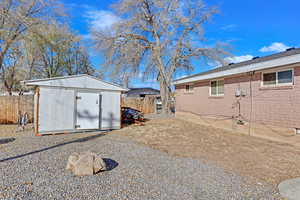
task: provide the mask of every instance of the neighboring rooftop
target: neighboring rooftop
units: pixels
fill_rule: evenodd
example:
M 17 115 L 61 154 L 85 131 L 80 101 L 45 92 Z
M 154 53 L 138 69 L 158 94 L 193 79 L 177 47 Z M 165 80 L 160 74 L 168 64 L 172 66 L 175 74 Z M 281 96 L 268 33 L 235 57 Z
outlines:
M 160 93 L 160 91 L 159 90 L 147 87 L 143 88 L 130 88 L 128 92 L 126 94 L 127 97 L 143 97 L 147 95 L 159 95 Z
M 235 74 L 243 73 L 253 71 L 276 67 L 289 64 L 300 63 L 300 48 L 290 48 L 286 50 L 286 51 L 266 56 L 262 57 L 255 57 L 251 60 L 246 61 L 238 63 L 231 63 L 225 66 L 220 67 L 204 72 L 178 79 L 173 81 L 174 84 L 178 84 L 196 81 L 227 76 Z

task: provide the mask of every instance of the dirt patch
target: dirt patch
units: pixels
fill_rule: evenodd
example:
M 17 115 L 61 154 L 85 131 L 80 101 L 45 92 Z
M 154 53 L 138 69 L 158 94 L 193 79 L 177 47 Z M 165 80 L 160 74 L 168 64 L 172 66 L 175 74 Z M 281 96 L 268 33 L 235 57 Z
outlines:
M 211 162 L 227 170 L 241 175 L 250 177 L 273 184 L 277 184 L 283 180 L 300 176 L 300 148 L 287 144 L 276 142 L 232 132 L 227 130 L 206 126 L 176 118 L 169 119 L 152 119 L 143 126 L 132 126 L 113 132 L 114 133 L 128 136 L 136 141 L 150 146 L 156 149 L 167 152 L 172 155 L 195 158 L 204 161 Z
M 190 113 L 184 112 L 177 112 L 176 117 L 186 121 L 202 125 L 211 126 L 215 128 L 219 128 L 227 130 L 232 132 L 236 132 L 261 138 L 274 141 L 276 142 L 292 144 L 292 145 L 300 147 L 300 136 L 295 134 L 295 128 L 290 128 L 275 126 L 268 124 L 260 123 L 256 123 L 252 122 L 250 127 L 248 122 L 244 121 L 244 125 L 238 125 L 236 120 L 226 117 L 218 116 L 220 117 L 212 116 L 202 116 Z

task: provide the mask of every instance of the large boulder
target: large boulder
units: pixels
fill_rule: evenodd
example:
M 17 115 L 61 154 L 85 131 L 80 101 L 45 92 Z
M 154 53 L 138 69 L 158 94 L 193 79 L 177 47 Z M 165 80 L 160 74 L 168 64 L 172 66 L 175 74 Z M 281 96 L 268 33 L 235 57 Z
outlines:
M 71 171 L 77 176 L 81 176 L 92 175 L 105 170 L 107 169 L 106 165 L 103 159 L 96 154 L 92 152 L 88 152 L 78 153 L 75 152 L 69 156 L 68 161 L 66 168 L 66 169 Z

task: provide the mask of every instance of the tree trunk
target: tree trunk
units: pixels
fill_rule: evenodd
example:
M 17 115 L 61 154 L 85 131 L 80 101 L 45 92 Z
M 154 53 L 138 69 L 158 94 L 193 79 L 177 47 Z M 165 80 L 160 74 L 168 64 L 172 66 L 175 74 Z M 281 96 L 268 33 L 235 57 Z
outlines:
M 11 96 L 12 96 L 12 90 L 13 89 L 9 88 L 6 90 L 8 91 L 8 95 Z
M 166 81 L 160 80 L 160 92 L 162 103 L 162 114 L 170 114 L 170 94 L 172 93 L 170 93 L 168 85 L 164 82 Z
M 0 70 L 3 70 L 3 62 L 4 58 L 3 60 L 3 55 L 0 55 Z
M 5 79 L 4 82 L 4 86 L 6 90 L 7 91 L 9 96 L 12 96 L 12 88 Z

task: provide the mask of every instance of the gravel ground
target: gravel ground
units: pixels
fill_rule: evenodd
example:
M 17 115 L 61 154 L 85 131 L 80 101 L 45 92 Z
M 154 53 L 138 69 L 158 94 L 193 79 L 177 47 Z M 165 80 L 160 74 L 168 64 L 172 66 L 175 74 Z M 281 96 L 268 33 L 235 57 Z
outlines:
M 0 146 L 0 199 L 119 199 L 198 199 L 212 200 L 231 199 L 278 199 L 278 196 L 272 187 L 261 184 L 248 184 L 239 176 L 227 173 L 222 169 L 212 165 L 206 164 L 198 160 L 186 158 L 172 157 L 167 154 L 133 142 L 126 137 L 115 134 L 104 135 L 92 133 L 51 136 L 40 137 L 28 136 L 17 137 L 15 141 Z M 110 167 L 110 171 L 103 172 L 93 176 L 85 177 L 75 177 L 65 169 L 67 158 L 73 152 L 78 152 L 90 150 L 99 154 L 106 159 Z

